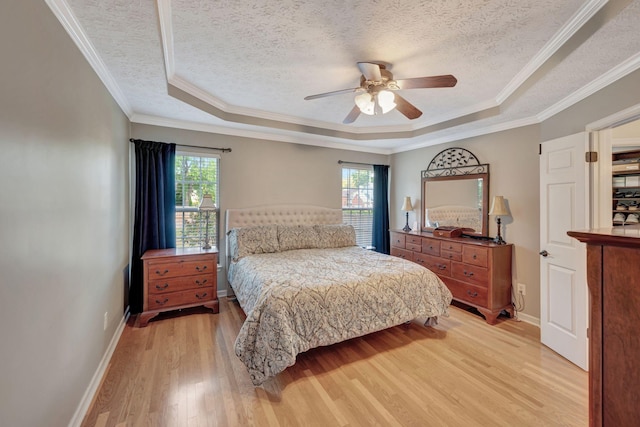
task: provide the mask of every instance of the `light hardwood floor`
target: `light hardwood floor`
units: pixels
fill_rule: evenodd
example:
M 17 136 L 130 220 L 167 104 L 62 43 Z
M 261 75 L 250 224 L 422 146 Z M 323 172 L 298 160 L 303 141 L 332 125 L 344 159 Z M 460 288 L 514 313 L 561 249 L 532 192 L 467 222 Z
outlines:
M 298 356 L 297 363 L 261 387 L 253 387 L 244 366 L 234 354 L 232 345 L 245 317 L 238 305 L 223 298 L 218 315 L 195 309 L 187 315 L 162 316 L 144 328 L 135 328 L 131 319 L 124 331 L 96 397 L 82 426 L 375 426 L 586 426 L 588 422 L 588 375 L 539 343 L 538 329 L 532 325 L 507 319 L 494 326 L 487 325 L 481 317 L 452 306 L 450 318 L 442 318 L 436 327 L 424 327 L 419 319 L 411 323 L 331 346 L 311 350 Z

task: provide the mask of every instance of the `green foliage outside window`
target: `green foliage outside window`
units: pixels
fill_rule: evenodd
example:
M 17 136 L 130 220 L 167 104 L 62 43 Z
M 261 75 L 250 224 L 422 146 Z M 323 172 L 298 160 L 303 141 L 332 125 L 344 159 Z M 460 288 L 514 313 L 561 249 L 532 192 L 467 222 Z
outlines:
M 205 214 L 198 212 L 198 207 L 204 194 L 210 194 L 214 202 L 217 203 L 218 195 L 219 160 L 215 157 L 205 157 L 198 155 L 184 153 L 176 155 L 176 247 L 199 247 L 203 245 L 205 233 Z M 209 218 L 209 237 L 212 244 L 217 245 L 218 216 L 216 212 L 211 212 Z

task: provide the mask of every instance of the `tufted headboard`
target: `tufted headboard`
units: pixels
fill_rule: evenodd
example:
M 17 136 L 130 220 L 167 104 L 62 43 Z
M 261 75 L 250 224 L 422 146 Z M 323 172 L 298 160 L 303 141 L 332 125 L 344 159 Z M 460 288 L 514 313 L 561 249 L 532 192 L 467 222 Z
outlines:
M 442 206 L 425 209 L 425 216 L 429 223 L 433 224 L 438 223 L 439 226 L 452 226 L 472 229 L 476 231 L 482 231 L 482 212 L 477 208 L 462 206 Z
M 269 224 L 292 225 L 340 224 L 343 223 L 342 214 L 342 209 L 338 209 L 307 205 L 275 205 L 250 208 L 230 209 L 226 210 L 225 234 L 234 228 Z

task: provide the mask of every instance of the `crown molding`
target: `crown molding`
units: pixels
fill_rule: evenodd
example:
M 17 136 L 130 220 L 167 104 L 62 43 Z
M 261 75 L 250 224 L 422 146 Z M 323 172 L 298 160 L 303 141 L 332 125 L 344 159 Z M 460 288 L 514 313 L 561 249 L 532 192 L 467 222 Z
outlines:
M 433 138 L 426 141 L 393 149 L 391 150 L 392 154 L 398 153 L 450 142 L 462 140 L 468 138 L 480 136 L 512 129 L 537 124 L 541 123 L 536 116 L 530 117 L 487 126 L 480 128 L 467 131 L 456 132 L 445 136 Z
M 496 98 L 496 103 L 501 104 L 510 96 L 559 49 L 606 4 L 609 0 L 590 0 L 583 5 L 572 17 L 543 47 L 505 87 Z
M 612 127 L 616 127 L 638 119 L 640 116 L 640 103 L 633 106 L 591 123 L 586 126 L 586 130 L 590 132 L 597 131 Z
M 133 114 L 133 110 L 122 91 L 104 63 L 65 0 L 44 0 L 48 6 L 84 56 L 121 109 L 129 119 Z
M 626 60 L 616 67 L 612 69 L 576 91 L 575 91 L 557 103 L 546 109 L 537 115 L 541 122 L 549 118 L 580 101 L 611 84 L 623 77 L 640 68 L 640 53 Z
M 150 125 L 225 135 L 272 141 L 307 145 L 330 148 L 387 155 L 391 154 L 391 150 L 386 148 L 378 148 L 338 142 L 336 139 L 328 137 L 316 137 L 306 134 L 302 137 L 298 134 L 294 133 L 289 134 L 275 133 L 245 129 L 179 120 L 171 119 L 155 116 L 138 114 L 134 114 L 130 119 L 132 123 L 136 123 Z

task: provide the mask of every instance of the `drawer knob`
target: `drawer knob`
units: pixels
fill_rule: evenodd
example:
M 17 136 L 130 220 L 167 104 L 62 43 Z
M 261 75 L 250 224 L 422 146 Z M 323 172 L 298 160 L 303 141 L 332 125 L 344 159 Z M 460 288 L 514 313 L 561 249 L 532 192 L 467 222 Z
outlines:
M 155 286 L 157 290 L 164 290 L 168 288 L 170 284 L 166 283 L 164 285 L 160 285 L 156 284 Z
M 206 298 L 208 294 L 207 293 L 207 292 L 202 293 L 204 294 L 196 294 L 196 298 L 201 299 L 202 299 Z
M 202 267 L 198 266 L 195 267 L 198 272 L 204 271 L 208 268 L 207 267 L 206 265 Z
M 164 272 L 162 272 L 158 270 L 156 270 L 155 274 L 162 276 L 168 273 L 170 271 L 167 269 L 165 269 Z
M 473 259 L 477 259 L 477 255 L 475 253 L 472 257 Z
M 452 254 L 449 254 L 449 259 L 451 259 L 453 257 Z
M 208 279 L 204 279 L 202 282 L 199 280 L 195 280 L 195 282 L 198 286 L 202 286 L 206 284 L 208 281 Z
M 467 277 L 472 277 L 474 274 L 475 273 L 471 272 L 464 271 L 463 274 Z
M 437 269 L 444 270 L 446 269 L 446 265 L 440 264 L 436 266 L 439 268 Z
M 429 249 L 432 250 L 433 250 L 433 246 L 429 246 Z
M 156 300 L 155 302 L 160 305 L 162 305 L 166 304 L 169 300 L 170 299 L 166 298 L 162 301 L 161 301 L 157 299 Z
M 478 293 L 476 292 L 472 292 L 469 290 L 467 290 L 467 295 L 468 295 L 473 298 L 474 298 L 478 296 Z

